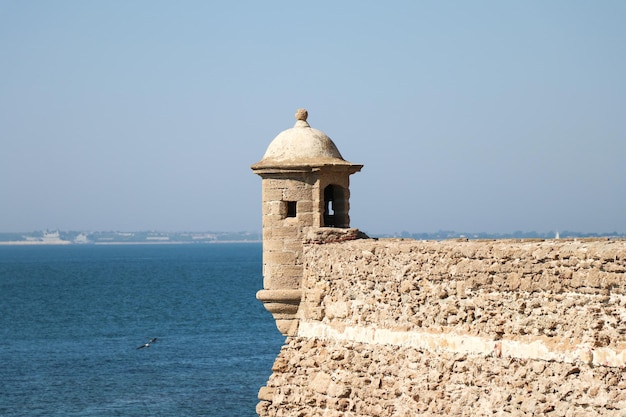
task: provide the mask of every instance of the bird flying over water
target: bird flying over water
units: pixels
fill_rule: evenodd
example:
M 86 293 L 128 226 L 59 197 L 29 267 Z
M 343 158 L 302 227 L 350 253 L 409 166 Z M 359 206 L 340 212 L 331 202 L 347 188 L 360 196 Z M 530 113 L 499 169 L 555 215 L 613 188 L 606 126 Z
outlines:
M 157 340 L 156 336 L 155 338 L 153 338 L 148 342 L 144 344 L 136 348 L 138 349 L 147 348 L 151 346 L 151 344 L 155 343 Z

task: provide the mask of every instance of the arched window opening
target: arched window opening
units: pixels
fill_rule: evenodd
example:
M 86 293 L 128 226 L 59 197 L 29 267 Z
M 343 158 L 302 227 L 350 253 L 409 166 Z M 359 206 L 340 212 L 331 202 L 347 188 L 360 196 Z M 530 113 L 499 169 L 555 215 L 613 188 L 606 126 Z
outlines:
M 324 213 L 323 226 L 328 227 L 348 227 L 348 223 L 346 205 L 346 198 L 345 191 L 341 186 L 330 184 L 324 190 Z

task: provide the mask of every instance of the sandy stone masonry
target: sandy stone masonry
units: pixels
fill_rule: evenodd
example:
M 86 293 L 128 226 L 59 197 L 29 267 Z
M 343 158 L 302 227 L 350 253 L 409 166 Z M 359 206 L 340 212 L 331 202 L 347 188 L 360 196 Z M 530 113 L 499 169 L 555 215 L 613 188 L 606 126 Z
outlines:
M 349 209 L 349 176 L 361 169 L 362 165 L 354 164 L 344 160 L 333 141 L 321 131 L 313 128 L 307 122 L 308 112 L 304 109 L 298 109 L 295 114 L 296 122 L 293 128 L 287 129 L 278 134 L 269 145 L 261 161 L 251 166 L 252 171 L 262 178 L 263 236 L 263 289 L 257 293 L 257 297 L 272 314 L 281 333 L 294 336 L 297 326 L 296 314 L 301 300 L 301 284 L 303 273 L 303 244 L 310 229 L 333 228 L 348 229 L 350 224 Z
M 495 415 L 626 416 L 626 240 L 467 241 L 358 240 L 321 244 L 320 238 L 303 247 L 302 301 L 297 314 L 299 322 L 296 335 L 288 338 L 275 363 L 268 384 L 260 390 L 257 411 L 260 416 L 336 416 Z

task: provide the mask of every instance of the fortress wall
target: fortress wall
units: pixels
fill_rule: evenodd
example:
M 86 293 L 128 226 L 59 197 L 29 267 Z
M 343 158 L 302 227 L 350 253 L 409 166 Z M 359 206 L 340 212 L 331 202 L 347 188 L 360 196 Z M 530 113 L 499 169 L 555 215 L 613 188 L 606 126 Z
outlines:
M 267 386 L 260 390 L 259 416 L 324 416 L 509 415 L 626 416 L 626 241 L 597 240 L 501 241 L 455 241 L 369 240 L 304 245 L 303 299 L 298 313 L 300 320 L 297 336 L 288 338 L 275 363 Z

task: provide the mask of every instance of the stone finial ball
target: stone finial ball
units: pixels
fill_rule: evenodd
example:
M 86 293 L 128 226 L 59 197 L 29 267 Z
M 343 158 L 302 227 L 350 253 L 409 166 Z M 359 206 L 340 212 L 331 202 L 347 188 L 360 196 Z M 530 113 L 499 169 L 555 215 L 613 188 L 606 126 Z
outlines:
M 298 109 L 295 114 L 295 118 L 298 120 L 306 121 L 308 116 L 308 113 L 306 109 L 301 109 Z

